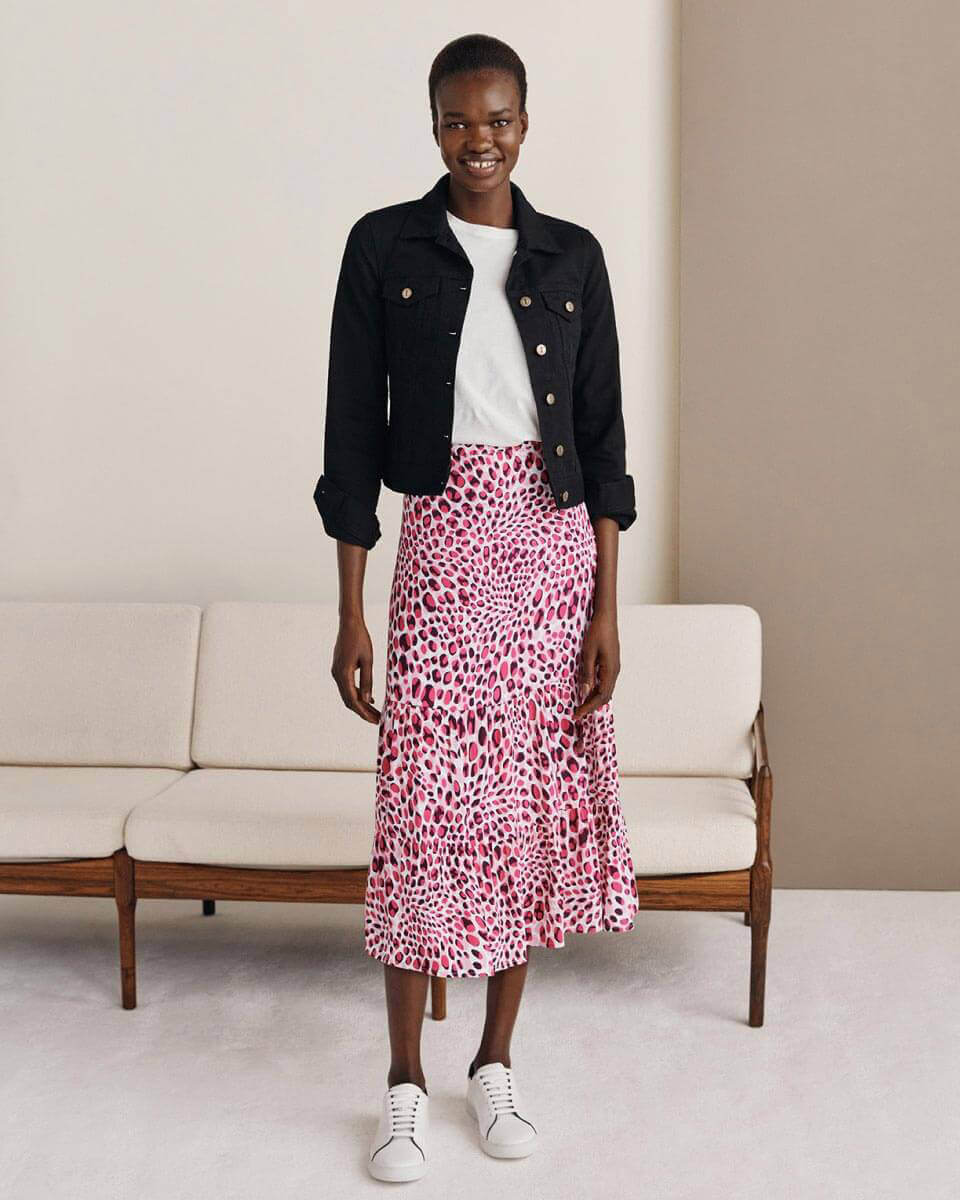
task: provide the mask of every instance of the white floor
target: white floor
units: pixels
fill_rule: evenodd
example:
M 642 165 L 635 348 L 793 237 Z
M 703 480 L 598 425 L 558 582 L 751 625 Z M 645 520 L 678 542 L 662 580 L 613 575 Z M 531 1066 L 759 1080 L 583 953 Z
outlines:
M 776 891 L 772 904 L 765 1027 L 746 1025 L 750 933 L 739 914 L 643 913 L 631 935 L 573 935 L 561 950 L 535 949 L 512 1051 L 516 1075 L 543 1135 L 537 1154 L 524 1161 L 501 1163 L 481 1154 L 461 1099 L 482 1018 L 485 986 L 479 979 L 448 982 L 448 1020 L 425 1019 L 424 1056 L 433 1115 L 430 1173 L 409 1186 L 378 1184 L 366 1175 L 364 1161 L 386 1079 L 381 967 L 363 954 L 359 907 L 218 902 L 216 917 L 203 918 L 199 902 L 141 901 L 138 906 L 139 1007 L 120 1008 L 114 904 L 106 900 L 0 896 L 0 1192 L 12 1200 L 155 1200 L 261 1200 L 369 1196 L 391 1190 L 426 1198 L 500 1196 L 557 1200 L 617 1196 L 677 1200 L 955 1200 L 960 1193 L 960 893 Z

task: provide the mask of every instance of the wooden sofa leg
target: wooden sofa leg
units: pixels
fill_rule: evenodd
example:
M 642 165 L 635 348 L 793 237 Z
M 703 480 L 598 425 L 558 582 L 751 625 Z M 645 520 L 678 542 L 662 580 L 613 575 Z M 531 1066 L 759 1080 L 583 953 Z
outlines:
M 203 915 L 206 916 L 215 915 L 216 909 L 215 904 L 215 900 L 211 899 L 205 899 L 202 901 L 203 907 Z
M 434 1020 L 441 1020 L 446 1018 L 446 978 L 434 976 L 431 979 L 431 1015 Z
M 772 864 L 770 850 L 770 828 L 773 786 L 772 774 L 767 758 L 762 704 L 755 725 L 757 757 L 752 789 L 757 811 L 757 852 L 750 872 L 749 921 L 751 932 L 751 947 L 749 1025 L 755 1027 L 763 1026 L 767 941 L 772 899 Z
M 136 1005 L 135 907 L 136 903 L 134 872 L 134 863 L 124 848 L 114 853 L 114 877 L 115 897 L 118 910 L 121 975 L 122 1007 L 126 1009 L 134 1009 Z
M 772 872 L 769 864 L 759 864 L 752 867 L 750 881 L 751 905 L 750 919 L 751 941 L 750 989 L 749 1024 L 752 1028 L 763 1026 L 767 943 L 771 904 L 771 882 Z

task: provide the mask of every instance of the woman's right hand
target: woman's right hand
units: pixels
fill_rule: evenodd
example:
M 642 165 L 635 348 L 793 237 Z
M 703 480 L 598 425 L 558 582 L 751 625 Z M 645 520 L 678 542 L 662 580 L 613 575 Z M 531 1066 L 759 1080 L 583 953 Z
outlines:
M 372 704 L 373 662 L 373 648 L 371 639 L 363 619 L 359 616 L 342 618 L 335 646 L 331 671 L 345 705 L 370 723 L 380 723 L 381 712 Z M 356 681 L 356 673 L 359 668 L 359 687 Z

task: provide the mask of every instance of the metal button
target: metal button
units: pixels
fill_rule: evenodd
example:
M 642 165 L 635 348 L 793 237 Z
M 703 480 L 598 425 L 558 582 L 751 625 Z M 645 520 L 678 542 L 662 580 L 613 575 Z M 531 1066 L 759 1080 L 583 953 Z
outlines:
M 553 405 L 556 401 L 555 395 L 551 392 L 546 394 L 545 400 L 548 405 Z
M 524 307 L 528 307 L 532 302 L 531 296 L 524 295 L 520 297 L 519 303 Z
M 561 499 L 564 501 L 568 500 L 569 492 L 565 489 L 561 494 Z
M 411 287 L 407 286 L 402 289 L 401 294 L 403 298 L 408 299 L 412 296 L 413 293 Z
M 546 345 L 540 342 L 535 349 L 537 354 L 541 356 L 545 355 L 547 351 Z
M 569 312 L 573 312 L 575 309 L 575 303 L 571 300 L 567 300 L 564 305 L 565 309 Z
M 562 443 L 558 443 L 555 448 L 555 451 L 558 456 L 562 456 L 564 452 L 564 447 Z
M 450 335 L 455 336 L 457 335 L 458 331 L 456 330 L 451 330 L 449 331 L 448 331 Z

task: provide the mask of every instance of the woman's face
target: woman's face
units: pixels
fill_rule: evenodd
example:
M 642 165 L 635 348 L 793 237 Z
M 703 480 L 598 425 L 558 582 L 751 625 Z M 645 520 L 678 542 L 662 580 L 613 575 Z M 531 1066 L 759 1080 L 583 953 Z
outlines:
M 519 110 L 519 90 L 513 75 L 498 71 L 458 73 L 442 81 L 436 92 L 437 121 L 435 135 L 443 160 L 453 180 L 468 190 L 479 192 L 491 190 L 505 183 L 517 161 L 528 123 L 527 113 Z

